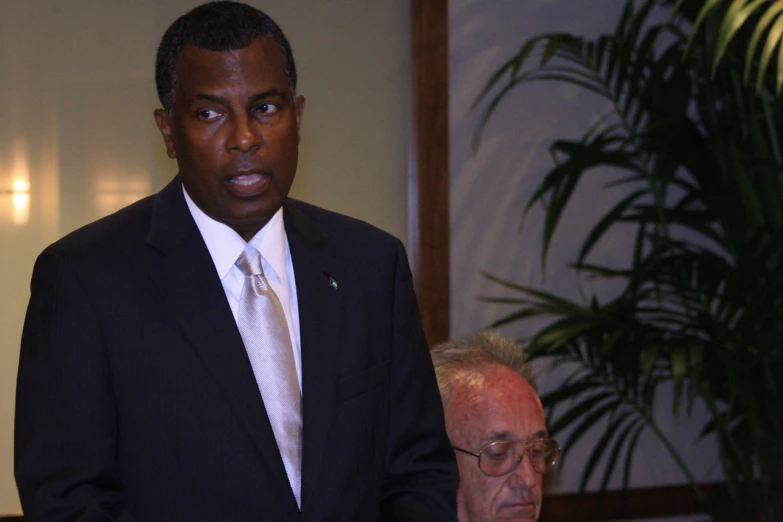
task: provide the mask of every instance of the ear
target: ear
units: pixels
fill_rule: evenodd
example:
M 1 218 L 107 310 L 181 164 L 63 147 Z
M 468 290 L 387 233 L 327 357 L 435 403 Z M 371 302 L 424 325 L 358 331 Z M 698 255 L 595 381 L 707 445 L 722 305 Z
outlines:
M 164 140 L 164 143 L 166 147 L 167 155 L 172 159 L 176 158 L 176 155 L 174 134 L 171 123 L 171 116 L 170 112 L 164 109 L 158 109 L 154 111 L 154 118 Z
M 296 121 L 297 127 L 297 143 L 299 141 L 301 122 L 302 117 L 306 103 L 305 96 L 300 95 L 295 98 Z

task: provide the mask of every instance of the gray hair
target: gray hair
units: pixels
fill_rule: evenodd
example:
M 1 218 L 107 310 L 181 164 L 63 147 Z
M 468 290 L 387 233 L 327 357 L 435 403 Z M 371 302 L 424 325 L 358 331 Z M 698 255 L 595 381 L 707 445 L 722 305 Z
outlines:
M 455 381 L 481 370 L 487 366 L 495 364 L 506 366 L 521 376 L 532 385 L 531 372 L 522 347 L 516 340 L 504 337 L 496 333 L 485 331 L 464 336 L 458 339 L 445 342 L 437 345 L 431 350 L 431 354 L 442 399 L 445 405 L 449 397 Z

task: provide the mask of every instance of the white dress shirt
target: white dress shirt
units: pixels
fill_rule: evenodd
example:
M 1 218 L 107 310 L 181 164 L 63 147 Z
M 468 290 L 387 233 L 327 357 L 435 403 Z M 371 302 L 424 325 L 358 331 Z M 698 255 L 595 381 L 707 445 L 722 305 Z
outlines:
M 301 352 L 298 307 L 294 272 L 283 220 L 283 209 L 279 209 L 265 226 L 248 242 L 230 227 L 213 219 L 204 213 L 192 200 L 183 186 L 183 191 L 187 205 L 205 242 L 213 261 L 235 319 L 237 322 L 239 301 L 245 278 L 235 263 L 248 243 L 261 253 L 264 273 L 283 308 L 292 342 L 295 364 L 301 393 Z

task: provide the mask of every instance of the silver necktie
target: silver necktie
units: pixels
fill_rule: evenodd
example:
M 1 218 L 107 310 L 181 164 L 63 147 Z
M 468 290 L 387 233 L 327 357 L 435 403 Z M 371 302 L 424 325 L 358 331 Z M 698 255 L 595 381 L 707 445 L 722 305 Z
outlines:
M 301 398 L 291 340 L 283 308 L 263 272 L 260 253 L 249 243 L 235 264 L 245 276 L 239 301 L 238 318 L 239 330 L 251 364 L 285 468 L 290 484 L 297 502 L 300 506 L 301 474 L 301 443 L 302 437 Z

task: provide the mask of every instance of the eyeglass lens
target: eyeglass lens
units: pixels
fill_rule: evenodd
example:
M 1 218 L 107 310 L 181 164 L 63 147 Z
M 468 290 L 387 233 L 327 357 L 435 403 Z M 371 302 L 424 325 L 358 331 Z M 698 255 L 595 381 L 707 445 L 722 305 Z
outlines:
M 479 465 L 481 471 L 490 476 L 497 476 L 509 473 L 519 465 L 526 454 L 533 469 L 538 473 L 544 473 L 550 469 L 556 461 L 559 454 L 559 450 L 556 441 L 541 439 L 527 442 L 523 441 L 498 441 L 487 446 L 480 452 Z

